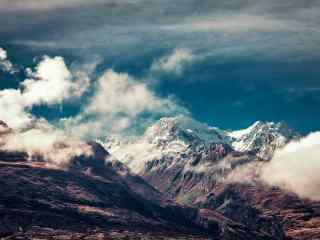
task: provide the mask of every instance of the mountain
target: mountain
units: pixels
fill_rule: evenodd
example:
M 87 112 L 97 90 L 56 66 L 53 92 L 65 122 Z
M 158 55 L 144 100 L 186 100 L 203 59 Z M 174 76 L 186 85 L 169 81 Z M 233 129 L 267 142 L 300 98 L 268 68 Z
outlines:
M 146 130 L 144 136 L 127 139 L 112 137 L 102 145 L 97 142 L 80 142 L 55 136 L 39 135 L 39 131 L 51 132 L 44 123 L 24 129 L 20 135 L 8 127 L 5 123 L 1 123 L 0 148 L 0 187 L 2 191 L 0 198 L 0 239 L 174 239 L 281 240 L 316 239 L 320 237 L 320 203 L 303 199 L 293 194 L 264 184 L 258 179 L 259 168 L 269 161 L 258 156 L 258 150 L 247 149 L 240 151 L 234 149 L 233 144 L 244 135 L 265 139 L 265 135 L 254 127 L 242 132 L 230 132 L 207 126 L 185 116 L 175 118 L 164 118 Z M 41 149 L 35 148 L 33 138 L 25 138 L 31 130 L 44 144 Z M 275 131 L 265 127 L 263 132 L 275 135 Z M 262 145 L 271 143 L 262 141 Z M 23 143 L 26 139 L 32 142 Z M 13 148 L 18 143 L 19 148 Z M 21 148 L 22 143 L 26 144 Z
M 241 152 L 246 151 L 252 151 L 256 153 L 260 158 L 267 159 L 271 159 L 275 150 L 283 147 L 290 141 L 301 137 L 295 132 L 291 129 L 284 123 L 265 122 L 257 121 L 253 125 L 246 129 L 236 131 L 228 132 L 227 135 L 233 138 L 231 144 L 234 149 Z
M 81 147 L 90 148 L 90 154 L 83 153 L 71 155 L 67 162 L 62 165 L 47 161 L 46 156 L 38 157 L 29 157 L 28 152 L 18 151 L 11 151 L 1 148 L 0 155 L 0 239 L 12 239 L 170 239 L 245 239 L 252 240 L 277 239 L 276 236 L 260 231 L 253 231 L 240 223 L 225 217 L 214 210 L 192 207 L 179 204 L 169 199 L 140 177 L 132 173 L 125 165 L 114 158 L 99 144 L 95 142 L 82 143 Z M 79 151 L 67 142 L 60 142 L 55 145 L 54 152 L 58 158 L 58 152 L 64 151 L 71 146 L 71 151 Z M 3 140 L 9 139 L 7 135 Z
M 162 118 L 152 126 L 148 128 L 142 137 L 134 139 L 123 139 L 116 136 L 112 136 L 102 143 L 104 147 L 110 151 L 115 156 L 129 166 L 132 171 L 138 173 L 144 170 L 145 165 L 155 159 L 168 158 L 175 158 L 184 153 L 189 152 L 190 148 L 196 148 L 200 151 L 204 148 L 208 147 L 211 143 L 224 144 L 229 142 L 231 138 L 218 129 L 209 127 L 190 118 L 181 116 L 182 117 L 168 118 Z
M 265 185 L 259 178 L 259 169 L 268 162 L 276 150 L 283 147 L 290 141 L 298 139 L 300 136 L 283 123 L 256 122 L 247 129 L 236 131 L 227 131 L 205 125 L 188 118 L 178 117 L 176 118 L 164 118 L 148 128 L 142 136 L 124 141 L 113 136 L 112 140 L 107 140 L 104 146 L 153 186 L 168 197 L 180 203 L 195 207 L 213 210 L 233 221 L 240 222 L 252 231 L 262 231 L 279 239 L 317 239 L 320 235 L 319 207 L 319 203 L 302 199 L 292 193 L 288 193 L 283 190 Z
M 115 137 L 109 138 L 103 145 L 115 156 L 123 162 L 133 171 L 143 177 L 160 191 L 177 200 L 182 203 L 191 204 L 200 196 L 207 193 L 216 185 L 221 182 L 225 181 L 236 171 L 241 168 L 254 169 L 254 166 L 260 166 L 264 160 L 269 160 L 275 150 L 282 147 L 291 140 L 296 139 L 298 135 L 288 128 L 285 124 L 279 123 L 267 123 L 257 122 L 247 129 L 232 132 L 223 130 L 203 124 L 187 117 L 175 117 L 173 118 L 163 118 L 147 129 L 141 137 L 124 141 Z M 245 173 L 254 177 L 255 171 Z
M 188 117 L 182 116 L 177 117 L 163 118 L 148 128 L 142 136 L 131 139 L 125 139 L 118 136 L 113 136 L 109 137 L 102 143 L 106 149 L 110 150 L 116 157 L 128 165 L 134 172 L 138 173 L 144 170 L 145 165 L 155 159 L 159 159 L 165 157 L 177 157 L 182 153 L 188 154 L 190 151 L 203 152 L 213 146 L 221 145 L 227 152 L 234 151 L 253 154 L 263 159 L 267 160 L 271 158 L 275 150 L 281 148 L 290 141 L 297 139 L 301 137 L 284 123 L 262 122 L 258 121 L 246 129 L 234 131 L 228 131 L 206 125 Z

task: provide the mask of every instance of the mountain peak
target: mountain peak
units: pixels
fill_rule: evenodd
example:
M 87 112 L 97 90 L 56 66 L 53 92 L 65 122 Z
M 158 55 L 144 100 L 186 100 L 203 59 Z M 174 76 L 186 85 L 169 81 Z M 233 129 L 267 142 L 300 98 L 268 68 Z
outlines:
M 220 159 L 227 155 L 234 150 L 245 153 L 249 152 L 254 153 L 259 157 L 265 159 L 270 159 L 276 149 L 283 147 L 286 143 L 298 136 L 284 123 L 265 122 L 259 121 L 256 122 L 246 129 L 230 132 L 219 129 L 197 121 L 189 117 L 181 116 L 176 117 L 168 117 L 162 118 L 148 128 L 143 135 L 134 139 L 110 138 L 103 144 L 112 154 L 125 163 L 136 173 L 143 171 L 147 164 L 153 163 L 155 161 L 160 160 L 156 165 L 150 164 L 154 167 L 169 165 L 176 161 L 179 161 L 187 166 L 190 161 L 193 168 L 199 167 L 197 163 L 206 164 L 214 159 Z M 226 154 L 217 154 L 218 151 L 216 145 L 222 145 Z
M 256 152 L 258 156 L 264 159 L 270 159 L 276 149 L 281 148 L 290 141 L 299 138 L 299 134 L 289 128 L 287 124 L 283 122 L 267 122 L 257 121 L 249 127 L 245 129 L 229 132 L 228 135 L 233 138 L 232 143 L 233 148 L 238 151 L 252 151 Z
M 225 143 L 228 141 L 228 137 L 223 133 L 223 131 L 217 128 L 208 126 L 208 125 L 199 122 L 189 117 L 183 116 L 176 117 L 168 117 L 162 118 L 157 122 L 146 130 L 144 137 L 152 141 L 154 141 L 158 139 L 171 141 L 172 140 L 180 140 L 186 143 L 197 142 L 201 142 L 205 144 L 216 143 Z

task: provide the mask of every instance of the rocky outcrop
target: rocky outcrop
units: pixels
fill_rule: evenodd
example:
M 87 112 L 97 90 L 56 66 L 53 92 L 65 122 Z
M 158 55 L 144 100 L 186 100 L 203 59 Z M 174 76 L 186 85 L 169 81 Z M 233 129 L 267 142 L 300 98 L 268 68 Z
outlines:
M 320 203 L 300 198 L 296 195 L 292 193 L 288 193 L 278 188 L 271 187 L 260 184 L 244 184 L 235 183 L 231 184 L 225 184 L 218 187 L 209 194 L 203 199 L 199 199 L 198 206 L 212 209 L 235 221 L 241 222 L 252 230 L 257 229 L 279 235 L 283 230 L 285 234 L 282 239 L 298 240 L 305 239 L 320 239 Z

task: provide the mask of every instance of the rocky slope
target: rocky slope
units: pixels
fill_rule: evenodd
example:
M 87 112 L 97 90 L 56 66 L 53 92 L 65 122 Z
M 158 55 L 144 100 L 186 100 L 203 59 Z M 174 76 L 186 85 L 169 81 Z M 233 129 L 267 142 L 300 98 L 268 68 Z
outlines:
M 267 232 L 274 231 L 278 231 L 282 228 L 285 233 L 285 239 L 296 240 L 320 239 L 320 203 L 300 198 L 296 194 L 285 192 L 278 188 L 266 186 L 262 184 L 247 184 L 233 183 L 231 184 L 224 184 L 216 187 L 212 192 L 202 199 L 198 199 L 197 206 L 213 209 L 227 217 L 243 223 L 247 226 L 252 229 L 258 228 Z
M 251 230 L 244 225 L 228 218 L 210 209 L 199 209 L 180 205 L 168 199 L 152 187 L 141 178 L 131 173 L 127 167 L 113 158 L 109 154 L 103 147 L 96 143 L 86 143 L 91 149 L 91 155 L 74 155 L 63 167 L 46 161 L 44 157 L 30 158 L 26 152 L 9 152 L 2 149 L 0 153 L 0 239 L 171 239 L 277 239 L 276 236 L 261 231 Z M 68 145 L 60 143 L 56 148 L 61 150 Z
M 141 138 L 123 141 L 113 138 L 102 146 L 97 142 L 81 143 L 56 142 L 49 151 L 42 151 L 30 157 L 28 151 L 10 151 L 2 149 L 10 135 L 15 133 L 1 122 L 0 150 L 0 188 L 3 192 L 0 196 L 0 238 L 7 239 L 222 239 L 226 240 L 303 239 L 320 239 L 319 203 L 301 199 L 293 194 L 263 185 L 257 176 L 259 167 L 266 163 L 267 159 L 259 157 L 259 148 L 242 149 L 234 150 L 235 140 L 252 143 L 249 137 L 264 139 L 255 144 L 246 146 L 266 146 L 271 141 L 264 141 L 269 133 L 276 139 L 286 137 L 285 141 L 275 141 L 285 143 L 297 135 L 285 135 L 268 123 L 273 130 L 263 128 L 264 135 L 257 124 L 245 131 L 239 132 L 227 132 L 216 128 L 212 128 L 188 118 L 165 118 L 147 130 Z M 124 160 L 120 162 L 104 149 L 109 147 L 115 155 Z M 61 158 L 61 152 L 68 157 L 68 161 L 55 161 L 54 157 Z M 277 148 L 263 148 L 272 151 Z M 78 149 L 85 148 L 85 152 Z

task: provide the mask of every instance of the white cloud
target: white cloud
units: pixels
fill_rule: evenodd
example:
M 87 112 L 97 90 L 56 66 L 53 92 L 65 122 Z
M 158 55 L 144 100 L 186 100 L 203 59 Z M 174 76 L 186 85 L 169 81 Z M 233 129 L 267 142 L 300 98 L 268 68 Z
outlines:
M 9 151 L 20 151 L 28 153 L 29 161 L 36 157 L 42 157 L 49 165 L 53 165 L 59 167 L 66 167 L 69 162 L 73 157 L 80 156 L 88 156 L 92 155 L 92 150 L 91 146 L 84 142 L 73 139 L 65 136 L 62 131 L 54 128 L 48 123 L 45 121 L 35 121 L 32 126 L 24 130 L 11 132 L 2 137 L 2 142 L 1 149 Z
M 306 197 L 315 200 L 320 200 L 320 174 L 319 176 L 320 168 L 320 132 L 314 132 L 299 141 L 290 143 L 287 146 L 275 153 L 273 158 L 262 170 L 262 179 L 272 185 L 276 185 L 288 190 L 296 193 L 302 197 Z
M 8 59 L 7 52 L 6 50 L 0 47 L 0 69 L 1 69 L 6 72 L 13 73 L 14 73 L 15 69 L 14 71 L 13 65 Z
M 0 119 L 6 122 L 11 128 L 18 128 L 22 127 L 29 122 L 35 118 L 28 112 L 34 105 L 49 105 L 62 103 L 64 101 L 79 97 L 88 89 L 90 82 L 89 77 L 83 72 L 79 70 L 72 74 L 66 65 L 62 57 L 51 58 L 46 56 L 42 60 L 36 67 L 34 72 L 29 69 L 29 78 L 22 82 L 21 89 L 6 89 L 0 91 Z M 4 53 L 2 53 L 2 58 L 6 57 Z
M 97 79 L 92 97 L 88 99 L 87 103 L 82 106 L 82 110 L 78 115 L 65 119 L 60 120 L 61 125 L 68 134 L 78 137 L 93 138 L 105 135 L 110 132 L 120 132 L 126 129 L 144 113 L 149 116 L 162 115 L 166 115 L 178 112 L 183 113 L 187 112 L 184 108 L 179 106 L 171 98 L 160 98 L 144 83 L 124 73 L 118 73 L 110 69 Z M 51 105 L 60 104 L 66 101 L 72 101 L 81 96 L 89 88 L 90 80 L 88 75 L 92 73 L 96 67 L 99 60 L 92 63 L 69 69 L 62 57 L 52 57 L 44 56 L 43 58 L 34 69 L 27 69 L 27 74 L 29 78 L 22 82 L 19 89 L 7 89 L 0 91 L 0 120 L 5 121 L 12 129 L 21 129 L 34 121 L 40 120 L 31 114 L 32 107 L 40 105 Z
M 151 69 L 152 71 L 156 71 L 170 73 L 181 74 L 183 71 L 187 63 L 191 62 L 194 58 L 194 57 L 190 50 L 186 49 L 175 49 L 171 54 L 163 57 L 156 61 L 152 63 Z
M 0 119 L 8 124 L 10 127 L 15 128 L 22 126 L 26 124 L 32 120 L 32 116 L 26 111 L 26 107 L 24 98 L 20 90 L 14 89 L 6 89 L 1 91 L 0 92 Z
M 42 61 L 38 64 L 34 73 L 30 73 L 32 79 L 27 79 L 21 84 L 23 87 L 23 95 L 27 105 L 29 106 L 42 104 L 46 104 L 51 105 L 60 103 L 65 100 L 77 96 L 81 96 L 83 92 L 87 89 L 88 85 L 88 79 L 86 75 L 81 74 L 79 79 L 77 81 L 73 81 L 73 75 L 67 67 L 62 57 L 56 57 L 52 58 L 45 56 Z
M 140 113 L 144 111 L 151 110 L 155 110 L 162 107 L 163 101 L 155 96 L 152 91 L 150 91 L 144 83 L 140 83 L 126 74 L 121 73 L 117 73 L 112 70 L 107 70 L 98 80 L 95 94 L 86 110 L 89 113 L 102 113 L 107 115 L 121 113 L 125 114 L 129 116 L 135 116 Z
M 173 100 L 156 96 L 155 94 L 146 84 L 139 81 L 124 73 L 118 73 L 110 69 L 109 69 L 98 79 L 94 94 L 87 105 L 83 109 L 82 113 L 75 117 L 60 120 L 62 124 L 70 135 L 75 135 L 79 137 L 104 137 L 108 132 L 117 133 L 122 131 L 129 127 L 139 116 L 140 113 L 146 112 L 150 114 L 164 114 L 164 115 L 176 112 L 187 112 L 184 108 L 177 105 Z
M 2 61 L 7 59 L 7 52 L 2 48 L 0 48 L 0 60 L 2 60 Z

